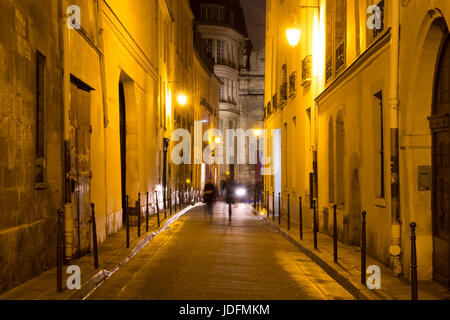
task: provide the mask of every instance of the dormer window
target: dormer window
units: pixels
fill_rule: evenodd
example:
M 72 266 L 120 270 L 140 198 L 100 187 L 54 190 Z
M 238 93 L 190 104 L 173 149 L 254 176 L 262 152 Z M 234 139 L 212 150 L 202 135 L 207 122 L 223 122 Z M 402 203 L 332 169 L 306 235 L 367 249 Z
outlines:
M 207 21 L 212 20 L 212 9 L 208 7 L 202 7 L 201 10 L 201 20 L 203 21 Z
M 219 22 L 224 22 L 225 14 L 223 9 L 218 9 L 217 16 Z
M 203 21 L 216 22 L 225 22 L 226 11 L 225 8 L 221 7 L 209 6 L 202 6 L 201 9 L 201 20 Z

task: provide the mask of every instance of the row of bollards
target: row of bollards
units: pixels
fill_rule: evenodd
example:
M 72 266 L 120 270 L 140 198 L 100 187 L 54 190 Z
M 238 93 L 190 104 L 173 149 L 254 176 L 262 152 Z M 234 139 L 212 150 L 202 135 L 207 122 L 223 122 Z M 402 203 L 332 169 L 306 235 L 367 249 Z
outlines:
M 367 271 L 366 264 L 366 212 L 364 211 L 363 210 L 362 215 L 361 244 L 361 282 L 364 286 L 366 283 L 366 269 Z
M 56 246 L 57 288 L 57 292 L 59 293 L 63 292 L 63 276 L 64 254 L 64 249 L 65 245 L 64 240 L 64 210 L 60 208 L 57 212 L 57 242 Z M 175 201 L 173 201 L 172 194 L 172 190 L 170 190 L 167 202 L 169 203 L 164 205 L 168 207 L 171 217 L 173 214 L 173 208 L 177 213 L 177 208 L 181 209 L 184 205 L 201 201 L 201 190 L 194 190 L 191 192 L 182 194 L 180 190 L 175 190 Z M 139 192 L 135 207 L 129 207 L 129 197 L 127 194 L 126 205 L 124 209 L 126 228 L 126 247 L 130 248 L 130 216 L 137 216 L 138 237 L 141 237 L 141 195 Z M 94 265 L 95 269 L 99 269 L 99 258 L 97 232 L 95 203 L 91 203 L 91 216 L 90 221 L 92 229 L 92 241 Z M 145 216 L 145 227 L 147 233 L 149 230 L 150 202 L 149 192 L 146 193 Z M 158 193 L 155 192 L 156 211 L 158 227 L 161 225 L 160 214 L 160 205 L 158 201 Z M 165 209 L 165 216 L 167 212 Z
M 410 225 L 411 233 L 411 300 L 418 300 L 417 258 L 416 237 L 416 223 L 412 222 Z M 363 285 L 367 285 L 367 235 L 366 231 L 367 221 L 367 212 L 362 210 L 361 217 L 361 271 L 361 282 Z M 275 192 L 272 192 L 272 210 L 270 209 L 270 192 L 267 192 L 266 199 L 267 218 L 270 219 L 270 212 L 272 211 L 272 220 L 275 221 L 275 213 L 278 212 L 278 222 L 281 226 L 281 193 L 278 194 L 278 210 L 276 210 L 275 203 Z M 338 263 L 338 236 L 337 213 L 337 205 L 333 204 L 333 259 L 334 263 Z M 313 218 L 313 238 L 314 248 L 318 250 L 318 235 L 319 229 L 317 211 L 317 200 L 312 200 Z M 299 234 L 300 240 L 303 240 L 303 220 L 302 197 L 299 197 Z M 290 230 L 291 224 L 290 199 L 289 193 L 287 196 L 287 229 Z
M 135 207 L 129 207 L 129 196 L 127 196 L 125 212 L 126 234 L 126 247 L 129 248 L 130 244 L 130 216 L 137 216 L 137 236 L 141 237 L 141 195 L 139 192 Z M 180 190 L 175 190 L 175 213 L 177 210 L 177 204 L 180 209 L 184 206 L 199 199 L 200 195 L 200 191 L 196 189 L 193 193 L 191 192 L 182 194 Z M 167 219 L 167 213 L 171 216 L 173 215 L 173 205 L 172 190 L 169 188 L 169 195 L 165 197 L 165 201 L 163 201 L 164 219 Z M 161 208 L 157 191 L 155 191 L 155 202 L 157 223 L 158 229 L 161 225 Z M 146 222 L 146 232 L 149 232 L 150 201 L 148 191 L 146 194 L 146 208 L 145 212 Z
M 256 212 L 260 212 L 262 208 L 264 205 L 264 195 L 260 194 L 260 193 L 256 188 L 254 191 L 254 196 L 253 205 Z
M 62 277 L 63 272 L 64 246 L 63 233 L 64 235 L 64 211 L 60 208 L 57 213 L 58 213 L 57 224 L 57 292 L 60 293 L 63 291 L 63 275 Z

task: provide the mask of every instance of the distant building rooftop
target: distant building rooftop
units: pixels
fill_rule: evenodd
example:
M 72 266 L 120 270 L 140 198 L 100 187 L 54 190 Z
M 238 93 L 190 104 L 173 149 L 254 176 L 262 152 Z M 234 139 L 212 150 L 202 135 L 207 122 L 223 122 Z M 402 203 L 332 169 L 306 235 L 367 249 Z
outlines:
M 246 37 L 248 37 L 247 29 L 243 10 L 240 4 L 239 0 L 191 0 L 191 7 L 197 23 L 216 25 L 222 25 L 226 27 L 231 27 Z

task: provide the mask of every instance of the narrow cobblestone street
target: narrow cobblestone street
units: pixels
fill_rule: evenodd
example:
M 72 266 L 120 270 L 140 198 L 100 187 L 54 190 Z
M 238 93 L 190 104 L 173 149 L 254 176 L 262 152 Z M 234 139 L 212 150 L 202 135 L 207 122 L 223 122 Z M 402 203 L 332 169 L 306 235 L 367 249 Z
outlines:
M 196 208 L 173 224 L 170 229 L 156 237 L 151 243 L 93 293 L 88 299 L 179 299 L 196 300 L 207 299 L 242 300 L 276 299 L 295 300 L 352 299 L 351 295 L 347 292 L 312 261 L 262 220 L 252 214 L 248 207 L 241 205 L 236 205 L 233 210 L 233 217 L 230 223 L 226 205 L 220 203 L 215 206 L 213 217 L 208 217 L 205 207 Z

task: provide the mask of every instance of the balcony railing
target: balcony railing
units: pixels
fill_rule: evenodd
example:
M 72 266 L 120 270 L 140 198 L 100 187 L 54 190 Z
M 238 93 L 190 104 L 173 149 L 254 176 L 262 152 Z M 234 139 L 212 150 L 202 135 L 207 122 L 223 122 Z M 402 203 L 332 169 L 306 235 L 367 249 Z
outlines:
M 276 93 L 272 98 L 272 105 L 273 109 L 272 109 L 273 111 L 271 112 L 276 112 L 278 107 L 278 96 Z
M 306 87 L 307 86 L 311 83 L 312 77 L 312 57 L 311 55 L 307 55 L 302 61 L 302 86 Z
M 285 82 L 280 86 L 280 105 L 282 105 L 286 103 L 288 98 L 288 84 L 289 83 Z
M 338 73 L 343 66 L 344 68 L 345 62 L 345 40 L 344 40 L 337 46 L 336 51 L 336 73 Z
M 376 28 L 373 29 L 373 34 L 374 38 L 381 34 L 384 29 L 385 8 L 385 2 L 386 1 L 382 0 L 376 5 L 380 8 L 381 12 L 381 28 L 378 29 Z
M 206 98 L 202 98 L 200 102 L 200 105 L 207 109 L 209 112 L 215 116 L 218 115 L 215 113 L 217 113 L 215 109 L 213 108 L 209 102 L 207 102 Z
M 235 99 L 233 98 L 220 98 L 220 100 L 218 100 L 222 103 L 225 103 L 230 104 L 236 106 L 237 106 L 237 103 Z
M 326 65 L 326 81 L 329 81 L 333 76 L 333 61 L 331 57 L 327 60 Z
M 265 119 L 269 118 L 270 114 L 270 103 L 271 105 L 270 101 L 264 108 L 264 119 Z
M 227 66 L 237 70 L 237 65 L 234 61 L 224 58 L 218 58 L 216 64 L 219 65 Z
M 289 78 L 289 95 L 292 96 L 296 93 L 296 71 L 293 71 Z

